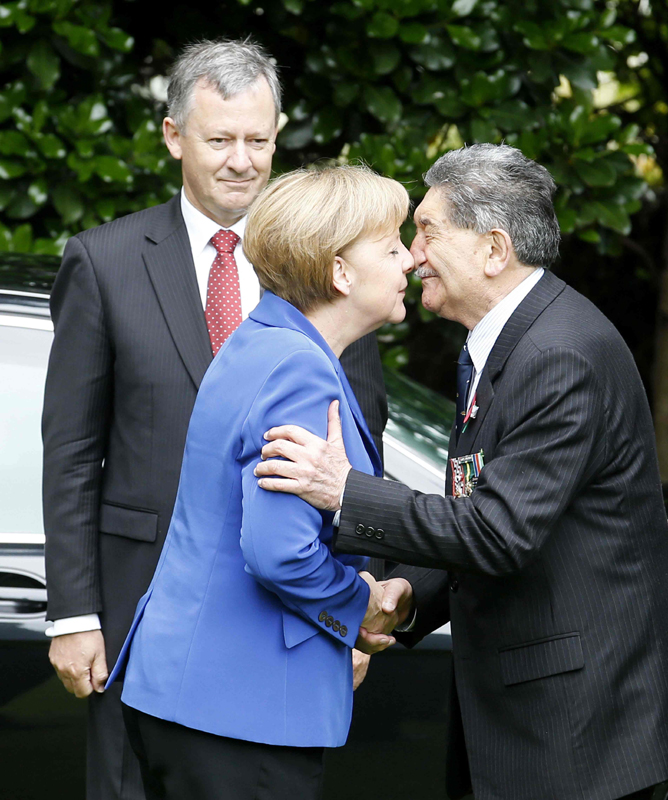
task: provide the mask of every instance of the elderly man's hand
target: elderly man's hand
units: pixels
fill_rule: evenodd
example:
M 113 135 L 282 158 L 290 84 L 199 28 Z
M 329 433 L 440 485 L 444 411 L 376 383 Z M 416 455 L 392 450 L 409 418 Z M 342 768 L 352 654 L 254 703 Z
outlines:
M 382 608 L 384 589 L 368 572 L 359 572 L 360 577 L 369 585 L 370 591 L 367 610 L 362 622 L 355 647 L 365 653 L 370 655 L 381 651 L 394 644 L 396 640 L 390 633 L 397 623 L 397 615 L 392 612 L 386 614 Z
M 262 448 L 263 461 L 256 466 L 255 471 L 260 487 L 267 490 L 294 493 L 316 508 L 335 511 L 340 507 L 340 500 L 351 466 L 347 458 L 343 442 L 337 401 L 332 401 L 328 414 L 328 436 L 326 441 L 298 426 L 287 425 L 270 429 L 264 436 L 270 442 Z
M 49 659 L 66 690 L 79 698 L 85 698 L 93 692 L 103 692 L 108 675 L 103 634 L 99 629 L 85 632 L 67 634 L 53 638 L 49 649 Z
M 392 626 L 391 630 L 405 621 L 414 610 L 414 598 L 411 584 L 404 578 L 394 578 L 389 580 L 380 582 L 376 585 L 382 588 L 381 608 L 387 619 L 387 624 Z M 363 652 L 372 653 L 381 651 L 390 645 L 381 646 L 381 641 L 384 637 L 383 633 L 374 633 L 362 626 L 355 646 Z M 396 640 L 391 636 L 393 645 Z

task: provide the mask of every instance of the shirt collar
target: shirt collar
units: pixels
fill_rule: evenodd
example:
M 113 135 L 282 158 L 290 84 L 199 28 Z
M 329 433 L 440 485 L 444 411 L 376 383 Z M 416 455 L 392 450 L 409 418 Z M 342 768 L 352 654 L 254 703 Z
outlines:
M 477 374 L 481 373 L 497 339 L 505 325 L 519 305 L 538 282 L 544 274 L 543 267 L 536 269 L 486 314 L 470 332 L 467 339 L 467 346 Z
M 220 230 L 222 226 L 199 211 L 187 198 L 183 188 L 181 194 L 181 209 L 193 253 L 198 254 L 203 252 L 205 247 L 209 244 L 212 237 Z M 242 241 L 247 220 L 245 215 L 226 230 L 234 231 Z

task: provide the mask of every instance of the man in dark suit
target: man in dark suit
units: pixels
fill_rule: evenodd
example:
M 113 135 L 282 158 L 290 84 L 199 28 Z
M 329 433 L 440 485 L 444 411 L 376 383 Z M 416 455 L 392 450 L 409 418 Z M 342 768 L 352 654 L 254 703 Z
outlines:
M 633 358 L 613 325 L 589 302 L 546 269 L 558 256 L 559 227 L 552 206 L 554 183 L 546 170 L 507 146 L 479 145 L 446 154 L 425 175 L 429 191 L 415 213 L 417 232 L 411 249 L 423 284 L 423 305 L 441 316 L 463 323 L 470 332 L 458 363 L 458 406 L 446 479 L 446 497 L 423 494 L 349 470 L 333 417 L 328 444 L 294 429 L 271 430 L 263 457 L 280 455 L 292 461 L 263 461 L 256 474 L 287 476 L 261 479 L 264 487 L 296 492 L 317 506 L 340 510 L 337 549 L 403 561 L 386 586 L 386 611 L 398 604 L 404 624 L 402 640 L 410 646 L 449 619 L 452 631 L 454 667 L 447 766 L 448 794 L 457 799 L 473 788 L 476 800 L 536 800 L 650 798 L 654 785 L 668 778 L 668 534 L 649 407 Z
M 261 48 L 251 43 L 217 41 L 189 46 L 175 63 L 169 89 L 169 114 L 162 127 L 170 155 L 182 161 L 183 191 L 169 202 L 78 235 L 69 240 L 51 298 L 55 335 L 48 373 L 44 412 L 44 504 L 49 601 L 48 618 L 54 620 L 50 658 L 67 689 L 80 697 L 89 696 L 88 796 L 92 800 L 134 800 L 143 797 L 139 769 L 122 727 L 119 686 L 103 694 L 104 682 L 129 629 L 137 602 L 148 586 L 169 525 L 176 494 L 187 427 L 199 384 L 215 352 L 260 299 L 259 283 L 241 248 L 246 211 L 269 179 L 280 112 L 280 88 L 274 66 Z M 345 351 L 341 360 L 379 446 L 387 413 L 377 345 L 369 336 Z M 243 391 L 243 386 L 229 386 L 230 393 Z

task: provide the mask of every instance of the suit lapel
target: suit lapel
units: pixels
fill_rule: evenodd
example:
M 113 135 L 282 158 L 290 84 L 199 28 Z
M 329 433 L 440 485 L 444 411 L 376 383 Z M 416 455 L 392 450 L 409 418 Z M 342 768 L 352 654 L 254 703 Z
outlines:
M 494 397 L 494 391 L 488 376 L 486 367 L 481 374 L 476 392 L 475 403 L 478 407 L 478 411 L 475 417 L 469 419 L 466 428 L 460 436 L 455 449 L 455 454 L 459 456 L 472 453 L 476 438 L 492 402 Z
M 180 194 L 159 209 L 152 220 L 152 225 L 147 231 L 143 258 L 170 332 L 187 371 L 198 389 L 212 358 L 211 346 L 201 301 L 188 235 L 180 209 Z

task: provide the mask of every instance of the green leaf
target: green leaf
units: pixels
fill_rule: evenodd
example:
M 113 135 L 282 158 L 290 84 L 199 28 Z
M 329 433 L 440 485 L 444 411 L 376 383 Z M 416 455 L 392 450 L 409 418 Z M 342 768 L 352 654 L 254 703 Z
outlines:
M 473 141 L 477 143 L 494 142 L 498 137 L 498 132 L 493 124 L 487 120 L 479 118 L 474 118 L 471 123 L 471 134 Z
M 620 49 L 627 45 L 634 43 L 636 40 L 636 33 L 633 29 L 620 25 L 614 25 L 601 32 L 601 36 L 609 40 L 612 44 Z
M 582 32 L 580 33 L 574 33 L 564 38 L 563 43 L 565 47 L 573 51 L 584 54 L 588 54 L 595 50 L 598 46 L 599 42 L 598 38 L 592 33 Z
M 88 28 L 65 21 L 53 22 L 53 29 L 57 34 L 66 38 L 69 45 L 78 52 L 91 57 L 95 57 L 99 55 L 99 43 L 96 35 L 94 31 Z
M 613 133 L 620 129 L 622 124 L 620 118 L 615 115 L 609 114 L 600 114 L 588 122 L 580 139 L 580 143 L 584 145 L 599 142 L 606 142 L 612 137 Z
M 627 154 L 633 156 L 645 155 L 649 156 L 653 156 L 655 152 L 653 147 L 646 143 L 639 143 L 630 144 L 622 146 L 622 151 Z
M 93 160 L 95 172 L 107 183 L 115 182 L 127 184 L 132 183 L 132 173 L 128 166 L 120 159 L 110 156 L 101 155 Z
M 102 37 L 107 45 L 113 49 L 125 53 L 130 52 L 134 45 L 134 38 L 121 29 L 113 27 L 112 28 L 108 28 L 102 32 Z
M 26 63 L 28 68 L 37 78 L 42 89 L 51 89 L 60 76 L 60 59 L 47 41 L 39 40 L 32 47 L 28 55 Z
M 613 7 L 614 8 L 606 8 L 601 15 L 599 22 L 599 27 L 604 29 L 609 28 L 613 25 L 616 19 L 617 14 L 617 10 Z
M 557 210 L 557 216 L 562 233 L 567 234 L 572 233 L 575 229 L 577 221 L 577 212 L 572 207 L 568 207 Z
M 63 224 L 67 226 L 80 220 L 84 213 L 85 207 L 84 202 L 78 190 L 74 187 L 65 184 L 57 186 L 52 192 L 53 204 L 61 217 Z
M 373 38 L 393 38 L 399 29 L 399 23 L 396 18 L 384 12 L 376 12 L 367 26 L 367 34 Z
M 335 84 L 334 88 L 333 97 L 334 102 L 337 106 L 344 107 L 353 102 L 357 97 L 359 93 L 359 85 L 356 83 L 351 83 L 343 81 Z
M 55 135 L 50 133 L 35 138 L 35 143 L 45 157 L 51 159 L 60 159 L 65 157 L 67 153 L 62 140 Z
M 510 100 L 490 108 L 488 118 L 496 125 L 504 130 L 511 132 L 516 131 L 524 131 L 536 127 L 539 123 L 533 110 L 522 100 Z
M 0 211 L 4 210 L 11 201 L 15 193 L 15 190 L 13 186 L 10 182 L 0 182 Z
M 295 15 L 299 15 L 302 13 L 304 4 L 302 0 L 282 0 L 283 4 L 287 11 Z
M 7 180 L 22 176 L 26 171 L 26 167 L 14 161 L 4 159 L 0 159 L 0 179 Z
M 30 148 L 30 144 L 27 138 L 21 132 L 10 130 L 0 131 L 0 153 L 4 155 L 15 155 L 26 156 Z
M 37 206 L 42 206 L 48 198 L 48 186 L 46 181 L 43 177 L 32 182 L 28 188 L 28 195 Z
M 280 145 L 287 150 L 298 150 L 303 148 L 313 140 L 313 124 L 311 119 L 300 122 L 299 121 L 291 122 L 281 131 L 279 139 Z
M 332 106 L 328 106 L 314 114 L 313 125 L 313 137 L 316 142 L 320 144 L 326 143 L 340 136 L 342 131 L 342 120 L 340 111 Z
M 430 37 L 428 42 L 415 48 L 409 52 L 410 57 L 417 63 L 430 71 L 439 71 L 449 69 L 455 62 L 455 56 L 454 51 L 450 43 L 438 37 Z
M 415 23 L 402 24 L 399 29 L 399 37 L 405 42 L 412 44 L 421 44 L 428 38 L 428 29 L 420 23 L 414 22 Z
M 460 17 L 468 16 L 474 9 L 478 3 L 479 0 L 455 0 L 452 6 L 452 12 L 456 15 Z
M 577 159 L 574 163 L 575 171 L 586 184 L 593 187 L 608 187 L 614 185 L 616 178 L 616 171 L 602 159 L 591 163 Z
M 32 227 L 28 224 L 18 226 L 14 231 L 12 238 L 12 250 L 15 252 L 30 252 L 32 245 Z
M 402 103 L 390 87 L 381 87 L 367 86 L 364 91 L 364 98 L 368 111 L 383 123 L 392 124 L 398 122 L 402 114 Z
M 474 30 L 469 27 L 456 25 L 447 25 L 446 28 L 451 39 L 454 44 L 463 48 L 476 51 L 481 49 L 482 45 L 482 39 Z
M 4 211 L 5 216 L 11 219 L 26 219 L 34 215 L 39 208 L 27 193 L 19 191 L 15 195 L 13 200 Z
M 585 230 L 579 231 L 577 235 L 579 239 L 588 243 L 597 244 L 601 241 L 601 237 L 599 232 L 591 228 Z
M 374 67 L 374 72 L 379 75 L 384 75 L 393 72 L 401 60 L 401 54 L 398 48 L 390 42 L 384 41 L 370 42 L 370 51 Z
M 613 230 L 624 235 L 628 235 L 631 230 L 631 221 L 626 211 L 621 207 L 616 205 L 606 204 L 599 202 L 593 202 L 592 206 L 598 220 L 602 226 Z
M 531 49 L 540 50 L 547 50 L 551 48 L 552 44 L 551 40 L 547 37 L 544 26 L 540 26 L 533 22 L 521 20 L 514 25 L 514 30 L 523 35 L 524 44 Z

